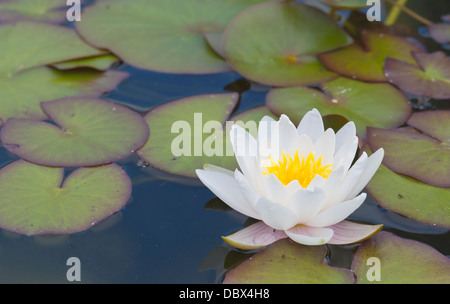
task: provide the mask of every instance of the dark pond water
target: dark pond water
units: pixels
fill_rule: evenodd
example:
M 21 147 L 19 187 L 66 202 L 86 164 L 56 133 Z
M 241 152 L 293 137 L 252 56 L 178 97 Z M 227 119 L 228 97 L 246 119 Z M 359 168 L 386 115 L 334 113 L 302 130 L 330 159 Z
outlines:
M 71 235 L 26 237 L 6 231 L 0 231 L 0 283 L 67 283 L 66 273 L 69 268 L 66 263 L 70 257 L 77 257 L 81 263 L 81 283 L 220 283 L 224 267 L 233 263 L 233 258 L 241 258 L 243 254 L 235 252 L 222 241 L 221 236 L 241 228 L 246 218 L 233 211 L 216 209 L 209 206 L 223 207 L 211 192 L 201 185 L 170 179 L 143 165 L 135 155 L 120 162 L 133 181 L 133 191 L 131 200 L 121 211 L 85 232 Z M 249 83 L 236 73 L 228 73 L 215 75 L 195 76 L 163 74 L 140 70 L 124 65 L 117 68 L 128 72 L 132 75 L 114 91 L 105 97 L 129 105 L 139 110 L 146 110 L 158 104 L 178 98 L 197 94 L 233 91 L 242 92 L 239 111 L 263 103 L 267 88 Z M 448 229 L 424 225 L 378 207 L 370 197 L 350 218 L 377 224 L 384 223 L 384 229 L 400 236 L 417 240 L 430 245 L 446 255 L 450 255 L 450 237 Z M 447 1 L 417 1 L 410 1 L 407 5 L 433 20 L 449 8 Z M 352 247 L 331 247 L 331 265 L 347 267 L 351 259 Z M 17 158 L 0 147 L 0 166 Z M 409 23 L 415 28 L 419 25 L 403 15 L 398 22 Z

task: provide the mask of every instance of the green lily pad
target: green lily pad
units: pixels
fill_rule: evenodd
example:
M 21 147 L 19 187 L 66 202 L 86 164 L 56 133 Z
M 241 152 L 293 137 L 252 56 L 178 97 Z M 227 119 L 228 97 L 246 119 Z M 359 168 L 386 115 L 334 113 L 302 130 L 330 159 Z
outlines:
M 385 166 L 381 164 L 378 170 L 366 187 L 367 192 L 375 199 L 380 206 L 387 209 L 426 224 L 446 227 L 450 227 L 450 189 L 432 186 L 409 176 L 393 172 Z M 370 153 L 370 149 L 366 148 L 366 152 Z
M 375 128 L 368 128 L 367 140 L 371 150 L 375 151 L 381 147 L 385 149 L 385 155 L 382 163 L 395 172 L 407 175 L 415 178 L 421 181 L 437 187 L 450 187 L 450 111 L 432 111 L 427 115 L 422 117 L 429 128 L 440 129 L 442 134 L 441 141 L 432 137 L 420 133 L 410 132 L 405 133 L 403 130 L 390 130 Z M 420 119 L 414 119 L 419 121 L 420 125 Z
M 319 83 L 336 77 L 336 75 L 324 68 L 315 55 L 320 52 L 326 51 L 349 44 L 351 39 L 330 17 L 317 9 L 294 1 L 273 1 L 254 6 L 244 11 L 231 21 L 223 35 L 223 50 L 226 60 L 239 73 L 253 81 L 269 85 L 284 86 Z
M 357 278 L 357 283 L 405 284 L 450 284 L 450 260 L 445 256 L 428 245 L 412 240 L 404 239 L 387 232 L 380 232 L 379 234 L 364 242 L 359 248 L 355 255 L 352 265 L 352 269 L 355 273 Z
M 90 68 L 101 71 L 104 71 L 110 68 L 111 66 L 119 61 L 119 58 L 111 54 L 103 55 L 85 58 L 67 61 L 52 64 L 51 66 L 60 70 L 66 70 L 78 68 Z
M 367 4 L 367 0 L 319 0 L 319 1 L 337 9 L 360 9 L 370 6 L 372 6 Z
M 186 1 L 182 0 L 136 0 L 131 2 L 127 1 L 114 0 L 109 2 L 101 1 L 97 2 L 83 11 L 83 21 L 76 24 L 77 31 L 90 43 L 100 48 L 108 49 L 128 63 L 139 68 L 172 73 L 187 73 L 198 74 L 230 71 L 228 64 L 209 45 L 205 39 L 204 34 L 212 32 L 222 32 L 230 20 L 241 11 L 250 6 L 268 0 L 211 0 L 207 1 L 199 0 Z
M 26 20 L 44 22 L 58 23 L 66 20 L 66 12 L 68 8 L 66 1 L 56 0 L 36 0 L 32 1 L 26 0 L 2 0 L 0 3 L 0 23 L 18 22 L 16 21 Z
M 66 98 L 41 103 L 43 109 L 55 124 L 37 120 L 18 118 L 12 118 L 8 120 L 1 130 L 0 137 L 4 147 L 11 152 L 33 163 L 50 166 L 62 166 L 71 167 L 100 165 L 118 160 L 130 154 L 143 145 L 148 137 L 148 127 L 141 115 L 127 108 L 105 100 L 79 97 L 80 98 Z
M 119 165 L 113 164 L 98 167 L 80 168 L 71 173 L 66 179 L 64 175 L 64 169 L 60 168 L 41 166 L 29 163 L 23 160 L 17 160 L 0 169 L 0 227 L 19 233 L 27 235 L 52 234 L 65 234 L 79 232 L 87 229 L 121 209 L 127 202 L 131 194 L 131 181 Z
M 438 51 L 430 54 L 422 53 L 412 53 L 418 65 L 411 64 L 398 60 L 388 58 L 385 63 L 385 75 L 390 82 L 406 92 L 413 94 L 422 95 L 437 99 L 446 99 L 450 98 L 450 59 L 442 52 Z
M 12 77 L 0 77 L 0 127 L 4 124 L 8 118 L 15 117 L 42 119 L 48 118 L 40 105 L 40 101 L 47 101 L 70 96 L 83 96 L 98 97 L 103 93 L 114 89 L 122 80 L 128 76 L 128 73 L 116 71 L 107 71 L 103 73 L 97 71 L 86 69 L 79 69 L 67 71 L 60 71 L 46 67 L 40 67 L 20 72 Z
M 194 178 L 198 178 L 194 170 L 203 168 L 207 164 L 214 165 L 233 170 L 238 167 L 234 154 L 229 136 L 232 124 L 236 123 L 247 129 L 252 134 L 256 135 L 257 126 L 262 117 L 266 115 L 273 116 L 265 106 L 253 107 L 230 118 L 229 116 L 237 105 L 238 94 L 234 93 L 213 94 L 197 95 L 172 101 L 158 106 L 150 110 L 145 116 L 150 130 L 160 130 L 160 132 L 151 132 L 147 143 L 136 152 L 144 161 L 156 168 L 169 173 Z
M 262 251 L 253 255 L 252 258 L 242 263 L 226 275 L 223 283 L 228 284 L 318 284 L 350 284 L 354 282 L 353 276 L 350 270 L 332 267 L 325 262 L 326 246 L 305 246 L 292 242 L 287 239 L 282 239 L 270 245 Z
M 400 125 L 406 121 L 411 112 L 411 106 L 407 98 L 398 90 L 390 84 L 378 83 L 367 83 L 342 77 L 325 83 L 321 85 L 322 91 L 307 87 L 277 88 L 270 90 L 266 98 L 266 105 L 275 115 L 287 114 L 296 125 L 305 114 L 313 108 L 317 108 L 322 115 L 336 114 L 345 117 L 347 120 L 355 122 L 358 135 L 362 138 L 366 138 L 366 126 L 373 126 L 383 128 L 391 128 Z
M 19 22 L 17 23 L 0 25 L 0 39 L 2 42 L 2 48 L 0 48 L 0 58 L 8 59 L 0 61 L 0 75 L 10 77 L 23 70 L 39 66 L 67 60 L 93 56 L 103 54 L 104 52 L 85 43 L 77 34 L 74 30 L 67 27 L 35 22 Z
M 415 64 L 415 60 L 410 52 L 424 52 L 422 48 L 411 42 L 401 37 L 391 34 L 368 31 L 363 31 L 361 34 L 362 45 L 355 43 L 345 47 L 318 55 L 319 60 L 330 70 L 343 76 L 364 81 L 377 82 L 386 82 L 387 80 L 383 68 L 385 61 L 387 57 L 404 61 L 408 63 Z

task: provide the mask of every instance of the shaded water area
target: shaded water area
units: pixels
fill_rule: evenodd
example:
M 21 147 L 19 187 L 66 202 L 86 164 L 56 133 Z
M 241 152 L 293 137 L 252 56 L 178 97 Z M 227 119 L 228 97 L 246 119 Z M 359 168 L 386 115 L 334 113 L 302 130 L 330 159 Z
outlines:
M 81 263 L 81 283 L 220 283 L 226 268 L 245 258 L 247 254 L 225 244 L 221 237 L 241 228 L 248 218 L 229 209 L 198 181 L 174 177 L 152 168 L 134 154 L 118 162 L 132 179 L 133 186 L 131 199 L 122 210 L 84 232 L 68 235 L 26 236 L 4 230 L 0 230 L 0 283 L 67 283 L 66 273 L 69 266 L 65 264 L 70 257 L 78 257 Z M 269 87 L 251 83 L 235 72 L 207 75 L 176 75 L 141 70 L 124 63 L 114 69 L 127 72 L 131 75 L 113 91 L 102 97 L 126 105 L 140 112 L 144 112 L 156 105 L 183 97 L 207 93 L 236 92 L 241 93 L 238 112 L 263 103 Z M 365 202 L 349 219 L 384 225 L 383 230 L 405 238 L 417 240 L 429 245 L 450 258 L 450 234 L 447 228 L 423 224 L 378 206 L 369 195 Z M 442 13 L 450 13 L 447 0 L 431 1 L 410 0 L 408 6 L 430 20 L 437 20 Z M 329 261 L 332 266 L 349 268 L 356 247 L 352 245 L 344 246 L 330 246 Z M 0 147 L 0 166 L 19 158 Z M 421 25 L 403 13 L 398 21 L 416 29 Z M 432 101 L 438 109 L 449 109 L 448 102 Z

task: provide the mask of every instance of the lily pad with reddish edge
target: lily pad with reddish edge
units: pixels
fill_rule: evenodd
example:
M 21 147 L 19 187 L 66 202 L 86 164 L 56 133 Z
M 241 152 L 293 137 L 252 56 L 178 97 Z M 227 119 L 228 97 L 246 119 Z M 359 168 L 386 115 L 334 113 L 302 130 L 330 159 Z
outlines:
M 436 41 L 441 44 L 445 44 L 450 42 L 450 24 L 446 23 L 435 23 L 428 25 L 428 28 L 430 36 Z
M 413 132 L 405 132 L 401 130 L 389 130 L 369 127 L 367 133 L 367 141 L 373 152 L 381 147 L 385 150 L 385 155 L 382 163 L 395 172 L 413 177 L 421 181 L 437 187 L 450 187 L 450 111 L 431 111 L 424 115 L 420 115 L 415 118 L 413 113 L 412 120 L 420 128 L 423 123 L 425 126 L 425 131 L 431 131 L 431 135 L 438 134 L 437 138 L 424 134 Z
M 30 162 L 42 165 L 67 167 L 92 166 L 114 162 L 127 156 L 142 146 L 148 138 L 149 131 L 146 123 L 140 114 L 126 107 L 100 99 L 81 97 L 71 97 L 40 103 L 43 109 L 53 123 L 37 120 L 21 118 L 12 118 L 8 120 L 1 130 L 0 137 L 4 147 L 11 152 Z
M 121 167 L 115 164 L 110 164 L 98 167 L 78 168 L 65 178 L 64 168 L 41 166 L 30 163 L 23 160 L 17 160 L 0 169 L 0 227 L 18 233 L 28 235 L 55 234 L 66 234 L 80 232 L 90 228 L 95 224 L 120 210 L 127 202 L 131 194 L 131 181 Z
M 420 181 L 412 177 L 394 172 L 381 163 L 378 170 L 366 187 L 367 192 L 372 196 L 381 207 L 426 224 L 446 227 L 450 227 L 450 188 L 435 187 Z M 371 154 L 370 148 L 366 147 L 365 151 L 369 154 Z M 404 132 L 409 134 L 409 131 Z
M 450 284 L 450 259 L 435 249 L 423 243 L 413 240 L 402 238 L 388 232 L 381 232 L 376 236 L 366 241 L 360 246 L 355 255 L 351 267 L 356 276 L 358 284 Z
M 0 3 L 0 23 L 8 23 L 26 20 L 43 22 L 58 23 L 62 22 L 66 20 L 66 14 L 68 7 L 66 1 L 56 0 L 35 0 L 31 1 L 27 0 L 2 0 Z
M 125 1 L 113 0 L 111 1 L 99 1 L 85 9 L 82 16 L 83 21 L 76 24 L 77 31 L 91 44 L 103 49 L 108 49 L 126 62 L 138 68 L 170 73 L 200 74 L 217 73 L 231 70 L 226 61 L 212 49 L 207 42 L 204 35 L 211 32 L 222 32 L 233 17 L 249 6 L 268 0 L 205 0 L 143 0 Z
M 446 99 L 450 98 L 450 59 L 442 52 L 438 51 L 430 54 L 422 53 L 412 53 L 418 65 L 408 63 L 398 60 L 388 58 L 385 63 L 385 74 L 388 80 L 402 90 L 411 94 L 422 95 L 436 99 Z
M 359 80 L 373 82 L 386 82 L 387 80 L 383 69 L 386 58 L 398 59 L 411 64 L 415 64 L 415 60 L 411 53 L 414 52 L 425 52 L 422 48 L 406 39 L 392 34 L 382 33 L 370 31 L 363 31 L 361 34 L 362 45 L 355 43 L 345 47 L 318 55 L 319 60 L 330 70 L 340 75 Z
M 342 9 L 347 10 L 351 9 L 352 10 L 364 8 L 371 6 L 370 4 L 367 4 L 367 0 L 319 0 L 319 1 L 328 5 L 336 9 Z
M 227 273 L 223 283 L 228 284 L 315 284 L 351 284 L 355 282 L 352 273 L 349 269 L 336 268 L 328 265 L 325 259 L 326 252 L 327 250 L 325 246 L 307 246 L 298 244 L 286 239 L 282 239 L 270 245 L 262 251 L 255 254 L 249 259 L 242 263 L 232 270 Z
M 72 59 L 76 59 L 104 54 L 104 51 L 95 48 L 89 45 L 81 39 L 73 29 L 67 27 L 36 22 L 19 22 L 15 23 L 0 25 L 0 39 L 2 42 L 2 48 L 0 48 L 0 58 L 8 59 L 0 61 L 0 77 L 11 77 L 23 70 L 35 67 L 63 61 Z
M 228 63 L 238 72 L 249 79 L 262 84 L 280 86 L 287 86 L 319 83 L 335 78 L 336 74 L 329 71 L 316 59 L 316 54 L 347 45 L 353 40 L 327 15 L 315 8 L 293 1 L 273 1 L 252 6 L 233 19 L 227 27 L 223 35 L 223 53 Z
M 72 96 L 82 96 L 99 97 L 102 93 L 113 90 L 124 78 L 128 77 L 128 73 L 116 71 L 111 71 L 101 72 L 90 69 L 76 69 L 68 71 L 60 71 L 47 67 L 40 67 L 19 72 L 12 77 L 6 77 L 0 76 L 0 126 L 4 124 L 8 118 L 14 117 L 21 118 L 48 119 L 48 117 L 42 109 L 40 105 L 40 101 L 48 101 L 60 98 Z
M 363 140 L 366 135 L 366 126 L 372 126 L 383 128 L 390 128 L 398 126 L 405 122 L 411 114 L 411 106 L 408 100 L 404 94 L 391 85 L 386 83 L 368 83 L 341 77 L 340 78 L 324 83 L 320 86 L 321 90 L 308 87 L 275 88 L 270 90 L 266 98 L 266 106 L 276 115 L 287 114 L 294 123 L 298 124 L 302 117 L 313 108 L 317 108 L 323 116 L 333 114 L 340 115 L 350 121 L 354 121 L 356 125 L 357 133 Z

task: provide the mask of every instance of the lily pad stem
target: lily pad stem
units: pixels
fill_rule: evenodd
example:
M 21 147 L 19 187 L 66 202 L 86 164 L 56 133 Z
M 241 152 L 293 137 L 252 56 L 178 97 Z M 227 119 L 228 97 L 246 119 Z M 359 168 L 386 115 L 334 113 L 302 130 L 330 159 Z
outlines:
M 421 16 L 405 6 L 407 0 L 384 0 L 393 6 L 385 22 L 385 24 L 389 26 L 394 24 L 396 21 L 401 11 L 405 12 L 407 14 L 418 21 L 426 25 L 429 25 L 433 23 L 427 19 Z

